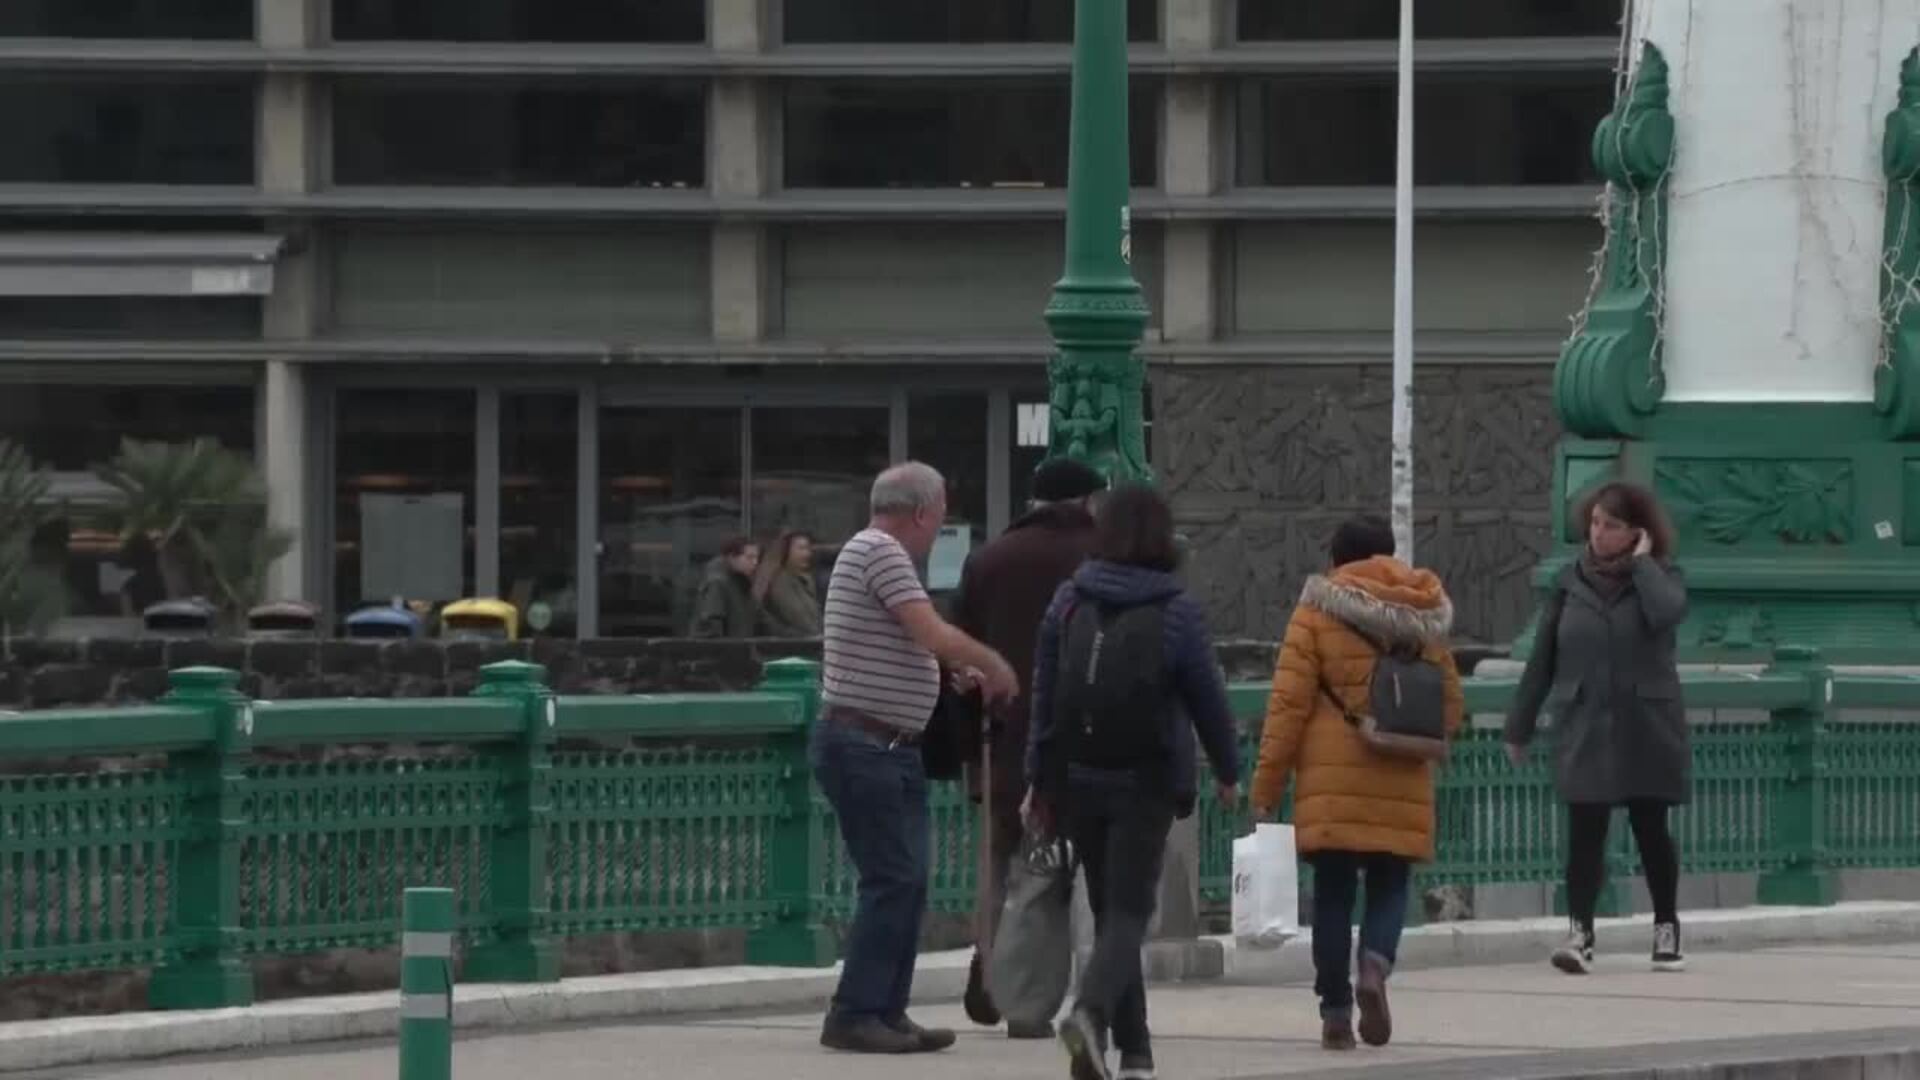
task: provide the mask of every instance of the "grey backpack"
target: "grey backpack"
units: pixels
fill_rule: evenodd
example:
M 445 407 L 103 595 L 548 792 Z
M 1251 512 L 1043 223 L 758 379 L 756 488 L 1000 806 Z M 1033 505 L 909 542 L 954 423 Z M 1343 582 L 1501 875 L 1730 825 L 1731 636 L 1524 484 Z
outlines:
M 1419 645 L 1390 646 L 1355 628 L 1349 627 L 1376 649 L 1377 657 L 1371 678 L 1367 713 L 1356 713 L 1321 679 L 1322 690 L 1373 750 L 1389 756 L 1430 761 L 1443 760 L 1449 754 L 1446 727 L 1446 675 L 1441 667 L 1423 656 Z

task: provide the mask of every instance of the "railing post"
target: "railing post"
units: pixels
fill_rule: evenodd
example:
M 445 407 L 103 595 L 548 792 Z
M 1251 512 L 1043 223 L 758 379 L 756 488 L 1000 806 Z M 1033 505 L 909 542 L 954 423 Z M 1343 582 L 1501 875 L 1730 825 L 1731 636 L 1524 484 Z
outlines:
M 1762 874 L 1757 885 L 1760 904 L 1787 906 L 1829 906 L 1836 902 L 1835 883 L 1827 856 L 1827 774 L 1826 728 L 1833 695 L 1833 673 L 1814 649 L 1786 646 L 1775 649 L 1771 673 L 1801 675 L 1808 685 L 1803 705 L 1772 712 L 1769 725 L 1787 758 L 1785 782 L 1772 801 L 1767 846 L 1781 858 L 1777 869 Z
M 747 942 L 747 959 L 750 964 L 792 967 L 822 967 L 832 965 L 837 951 L 834 939 L 819 917 L 819 896 L 825 882 L 824 847 L 812 810 L 812 775 L 808 759 L 808 743 L 819 707 L 819 665 L 805 659 L 785 659 L 766 664 L 760 690 L 793 697 L 796 708 L 796 727 L 774 740 L 781 764 L 779 777 L 781 810 L 766 842 L 770 887 L 776 910 L 774 920 L 752 932 Z
M 407 888 L 403 895 L 403 908 L 399 1011 L 399 1080 L 451 1080 L 453 1016 L 452 946 L 456 924 L 454 893 L 448 888 Z
M 172 672 L 165 704 L 201 709 L 212 716 L 212 742 L 172 754 L 170 764 L 184 775 L 188 791 L 184 809 L 186 832 L 170 874 L 173 950 L 152 975 L 148 993 L 149 1005 L 156 1009 L 200 1009 L 245 1006 L 254 1002 L 253 974 L 240 949 L 240 833 L 247 823 L 243 800 L 246 781 L 245 763 L 252 747 L 253 711 L 251 702 L 238 691 L 239 674 L 218 668 L 188 668 Z
M 548 820 L 552 807 L 550 784 L 552 747 L 556 739 L 557 701 L 546 684 L 543 666 L 508 660 L 483 667 L 475 696 L 516 700 L 523 706 L 522 737 L 493 751 L 502 772 L 509 819 L 495 835 L 491 849 L 488 918 L 494 932 L 492 939 L 469 950 L 465 967 L 466 979 L 473 982 L 550 982 L 560 978 L 560 953 L 549 933 Z

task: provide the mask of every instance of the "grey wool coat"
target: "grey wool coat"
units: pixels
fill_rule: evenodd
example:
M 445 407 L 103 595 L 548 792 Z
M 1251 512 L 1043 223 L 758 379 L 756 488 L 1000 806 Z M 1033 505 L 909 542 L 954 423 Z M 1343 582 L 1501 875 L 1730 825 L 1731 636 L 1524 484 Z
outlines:
M 1687 593 L 1680 571 L 1646 556 L 1634 558 L 1630 582 L 1610 600 L 1590 585 L 1576 564 L 1560 574 L 1506 722 L 1506 741 L 1524 747 L 1531 743 L 1544 718 L 1555 734 L 1556 784 L 1562 799 L 1570 803 L 1620 804 L 1635 799 L 1675 805 L 1687 802 L 1691 791 L 1691 755 L 1687 720 L 1676 663 L 1676 632 L 1688 613 Z

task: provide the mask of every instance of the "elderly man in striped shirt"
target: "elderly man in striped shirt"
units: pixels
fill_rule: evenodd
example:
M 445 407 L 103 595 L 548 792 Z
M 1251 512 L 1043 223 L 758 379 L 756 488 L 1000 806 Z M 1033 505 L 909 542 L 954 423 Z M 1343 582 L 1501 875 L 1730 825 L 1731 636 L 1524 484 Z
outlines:
M 825 605 L 822 718 L 813 735 L 811 757 L 815 775 L 837 816 L 842 839 L 858 874 L 858 901 L 847 943 L 843 974 L 823 1027 L 821 1045 L 850 1052 L 903 1054 L 943 1050 L 955 1043 L 953 1032 L 923 1029 L 906 1015 L 928 894 L 930 831 L 927 784 L 919 742 L 939 697 L 941 660 L 978 684 L 989 701 L 1013 696 L 1018 688 L 1016 675 L 1003 657 L 945 621 L 935 610 L 914 565 L 928 554 L 946 517 L 946 484 L 938 471 L 912 461 L 881 473 L 872 487 L 870 525 L 843 544 L 832 574 Z

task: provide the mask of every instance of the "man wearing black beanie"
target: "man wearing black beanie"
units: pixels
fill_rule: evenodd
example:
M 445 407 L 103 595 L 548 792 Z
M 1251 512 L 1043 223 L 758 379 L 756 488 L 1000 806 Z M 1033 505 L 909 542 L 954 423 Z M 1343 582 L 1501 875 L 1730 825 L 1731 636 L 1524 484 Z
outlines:
M 1033 475 L 1029 510 L 996 539 L 975 552 L 966 562 L 954 607 L 956 626 L 1006 657 L 1019 676 L 1022 694 L 986 711 L 984 735 L 990 752 L 971 764 L 969 782 L 974 797 L 984 799 L 988 861 L 983 888 L 983 935 L 976 947 L 965 1002 L 969 1018 L 987 1027 L 999 1023 L 1000 1016 L 986 989 L 983 965 L 1004 899 L 1009 864 L 1024 838 L 1019 809 L 1025 794 L 1024 758 L 1029 726 L 1026 688 L 1030 685 L 1037 633 L 1052 596 L 1083 562 L 1094 535 L 1093 500 L 1108 488 L 1107 480 L 1091 467 L 1076 460 L 1057 458 L 1045 462 Z M 1052 1030 L 1009 1027 L 1013 1038 L 1050 1038 Z

